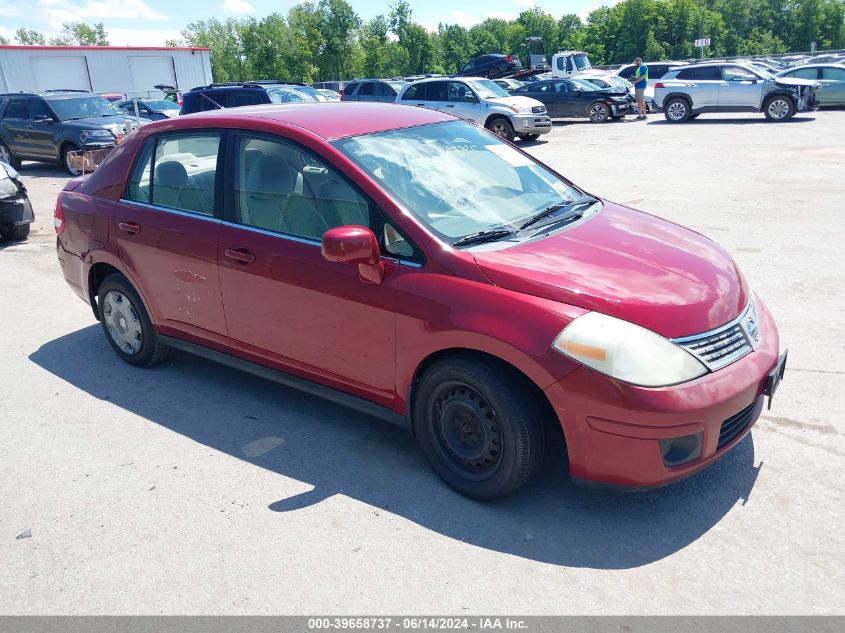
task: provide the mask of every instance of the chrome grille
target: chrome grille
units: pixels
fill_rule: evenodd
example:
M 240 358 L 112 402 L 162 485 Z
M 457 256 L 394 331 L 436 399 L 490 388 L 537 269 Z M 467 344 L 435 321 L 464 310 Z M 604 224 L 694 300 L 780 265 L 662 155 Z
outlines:
M 543 113 L 547 111 L 545 106 L 533 106 L 531 110 L 532 113 L 537 114 Z
M 749 327 L 753 328 L 754 336 L 759 336 L 756 327 L 756 308 L 751 302 L 739 317 L 733 321 L 719 328 L 702 334 L 676 339 L 674 341 L 696 357 L 711 371 L 715 371 L 743 357 L 755 349 L 758 341 L 749 335 Z

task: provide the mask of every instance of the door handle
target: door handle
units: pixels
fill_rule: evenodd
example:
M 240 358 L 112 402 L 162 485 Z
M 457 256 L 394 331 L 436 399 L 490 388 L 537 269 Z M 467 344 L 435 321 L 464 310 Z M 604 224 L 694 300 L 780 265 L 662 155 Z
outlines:
M 416 105 L 421 107 L 425 107 L 425 104 L 423 103 L 417 103 Z
M 255 256 L 244 249 L 226 249 L 224 253 L 226 257 L 233 259 L 239 263 L 244 264 L 251 263 L 255 261 Z
M 123 231 L 130 234 L 137 234 L 141 231 L 141 227 L 137 223 L 133 222 L 126 223 L 122 222 L 118 224 L 118 228 Z
M 448 103 L 446 107 L 449 108 L 453 108 L 456 106 L 452 105 L 448 105 Z

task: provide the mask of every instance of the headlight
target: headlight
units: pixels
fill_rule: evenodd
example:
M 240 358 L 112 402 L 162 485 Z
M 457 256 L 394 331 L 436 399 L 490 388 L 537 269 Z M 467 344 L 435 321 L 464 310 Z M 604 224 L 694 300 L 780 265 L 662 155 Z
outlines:
M 509 107 L 514 113 L 519 114 L 531 114 L 531 106 L 522 106 L 514 105 Z
M 12 179 L 11 177 L 5 177 L 5 171 L 3 167 L 0 167 L 0 197 L 16 196 L 19 192 L 18 187 Z
M 652 331 L 622 320 L 595 312 L 590 312 L 575 319 L 555 339 L 553 347 L 564 354 L 600 372 L 633 384 L 649 387 L 666 386 L 688 381 L 707 373 L 705 366 L 682 348 Z
M 80 136 L 83 140 L 89 137 L 108 137 L 113 138 L 113 134 L 109 130 L 103 129 L 96 129 L 94 130 L 86 130 L 82 132 Z

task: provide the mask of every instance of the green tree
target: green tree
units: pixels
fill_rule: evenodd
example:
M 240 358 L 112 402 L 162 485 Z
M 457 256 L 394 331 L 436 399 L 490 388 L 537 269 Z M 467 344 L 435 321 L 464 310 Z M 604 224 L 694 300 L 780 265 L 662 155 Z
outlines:
M 211 49 L 211 59 L 212 75 L 217 82 L 238 81 L 244 79 L 244 55 L 241 43 L 241 23 L 231 18 L 221 21 L 215 18 L 190 23 L 181 33 L 188 46 L 195 47 L 206 47 Z
M 323 41 L 320 69 L 323 76 L 342 77 L 346 76 L 355 41 L 355 34 L 361 25 L 361 19 L 346 0 L 320 0 L 317 10 L 317 14 Z
M 81 22 L 68 22 L 63 24 L 62 31 L 55 37 L 50 40 L 50 45 L 67 46 L 109 46 L 107 34 L 102 23 L 97 23 L 92 26 Z
M 16 30 L 15 38 L 20 45 L 46 45 L 46 40 L 43 34 L 34 30 L 21 27 Z

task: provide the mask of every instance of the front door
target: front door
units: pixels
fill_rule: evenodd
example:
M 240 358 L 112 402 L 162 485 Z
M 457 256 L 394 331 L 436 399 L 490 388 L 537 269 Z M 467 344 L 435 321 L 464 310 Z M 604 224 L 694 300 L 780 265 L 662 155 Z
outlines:
M 584 116 L 586 108 L 582 102 L 581 95 L 576 92 L 576 86 L 569 81 L 558 81 L 555 86 L 559 116 L 568 117 Z
M 719 85 L 718 106 L 720 110 L 732 110 L 739 109 L 758 110 L 761 104 L 763 80 L 749 70 L 736 66 L 722 66 L 722 81 Z
M 345 225 L 373 226 L 373 207 L 349 182 L 312 153 L 277 136 L 246 132 L 238 134 L 234 141 L 233 174 L 227 176 L 234 184 L 233 199 L 221 231 L 219 248 L 220 280 L 232 348 L 283 370 L 390 405 L 394 399 L 395 331 L 395 308 L 398 265 L 385 261 L 385 275 L 381 284 L 362 282 L 356 266 L 328 262 L 321 254 L 321 238 L 328 229 Z
M 220 136 L 217 132 L 192 131 L 187 133 L 163 134 L 149 139 L 139 155 L 115 214 L 115 227 L 121 260 L 136 283 L 163 334 L 183 336 L 204 344 L 214 343 L 225 352 L 228 348 L 227 332 L 220 290 L 217 260 L 217 246 L 221 223 L 220 214 L 216 213 L 217 165 Z
M 29 143 L 33 156 L 52 159 L 57 158 L 59 149 L 54 140 L 54 136 L 56 129 L 55 119 L 53 114 L 42 99 L 31 99 L 29 105 Z
M 447 95 L 446 112 L 466 120 L 475 121 L 479 118 L 480 104 L 472 89 L 465 83 L 457 81 L 449 81 L 447 88 Z
M 823 88 L 816 93 L 820 98 L 822 104 L 831 105 L 845 105 L 845 67 L 826 66 L 821 69 L 822 73 L 821 81 Z

